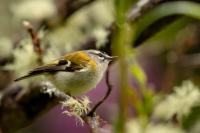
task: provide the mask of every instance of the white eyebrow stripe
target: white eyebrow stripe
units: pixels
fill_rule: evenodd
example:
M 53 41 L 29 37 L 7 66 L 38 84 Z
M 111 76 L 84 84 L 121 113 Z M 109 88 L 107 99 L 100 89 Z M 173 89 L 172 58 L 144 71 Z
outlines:
M 107 53 L 95 50 L 88 50 L 88 53 L 95 55 L 96 55 L 100 58 L 98 59 L 104 59 L 102 58 L 106 59 L 111 57 L 107 54 Z
M 98 51 L 97 51 L 91 51 L 92 54 L 97 54 L 98 55 L 102 53 Z

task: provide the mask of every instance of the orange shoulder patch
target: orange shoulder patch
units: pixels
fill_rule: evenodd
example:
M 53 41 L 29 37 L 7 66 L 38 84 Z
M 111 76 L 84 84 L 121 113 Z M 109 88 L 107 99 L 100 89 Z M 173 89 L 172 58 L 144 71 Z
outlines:
M 97 65 L 95 61 L 93 61 L 89 55 L 82 51 L 78 51 L 73 53 L 68 54 L 65 56 L 64 57 L 65 59 L 70 61 L 76 64 L 81 64 L 79 65 L 85 66 L 89 65 L 93 68 L 91 69 L 96 69 Z

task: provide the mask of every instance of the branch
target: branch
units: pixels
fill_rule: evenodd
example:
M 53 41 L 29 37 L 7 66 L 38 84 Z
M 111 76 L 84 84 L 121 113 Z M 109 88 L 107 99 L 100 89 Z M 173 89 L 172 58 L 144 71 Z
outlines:
M 45 94 L 41 92 L 41 87 L 43 86 L 36 84 L 32 84 L 27 87 L 29 88 L 23 88 L 23 87 L 19 85 L 13 84 L 13 85 L 9 87 L 4 89 L 5 90 L 0 93 L 1 96 L 0 101 L 1 101 L 0 106 L 0 129 L 1 129 L 3 133 L 12 133 L 16 131 L 29 125 L 30 124 L 42 114 L 46 112 L 56 105 L 63 98 L 54 96 L 50 97 L 49 94 Z
M 44 88 L 44 84 L 42 85 L 37 83 L 35 84 L 30 84 L 30 86 L 28 86 L 28 89 L 22 88 L 22 86 L 14 85 L 6 89 L 4 90 L 6 91 L 1 92 L 1 96 L 0 113 L 0 128 L 2 132 L 11 133 L 27 126 L 30 124 L 37 118 L 41 115 L 49 110 L 61 101 L 66 100 L 64 101 L 68 101 L 71 97 L 62 92 L 57 90 L 58 89 L 50 89 L 45 93 L 41 92 L 41 88 Z M 82 100 L 72 99 L 72 100 L 76 101 L 83 112 L 82 113 L 78 118 L 80 118 L 86 122 L 89 126 L 92 132 L 96 133 L 101 130 L 103 123 L 105 123 L 95 112 L 98 107 L 106 100 L 109 95 L 111 91 L 111 86 L 108 79 L 109 75 L 109 71 L 107 71 L 106 76 L 106 82 L 108 86 L 108 90 L 106 94 L 102 100 L 98 103 L 94 107 L 89 114 L 88 116 L 87 110 L 88 112 L 89 108 L 85 106 L 84 100 L 80 101 Z M 71 102 L 68 107 L 72 109 L 73 106 L 73 110 L 69 110 L 69 113 L 72 114 L 74 113 L 72 111 L 77 109 L 78 108 L 74 108 L 74 103 L 73 101 L 71 105 Z M 54 88 L 52 87 L 51 87 L 47 85 L 47 88 Z M 20 120 L 16 118 L 20 116 Z M 12 128 L 9 126 L 12 125 Z M 48 95 L 51 94 L 53 95 Z
M 38 34 L 31 23 L 28 21 L 23 21 L 23 24 L 25 28 L 26 28 L 31 37 L 33 45 L 34 50 L 36 54 L 38 54 L 40 62 L 41 60 L 42 62 L 42 57 L 43 51 L 41 47 L 41 44 L 40 39 Z
M 156 6 L 157 5 L 163 2 L 163 1 L 167 1 L 165 0 L 139 0 L 134 6 L 128 14 L 127 19 L 128 17 L 128 20 L 132 22 L 138 19 L 139 18 L 145 13 L 149 10 Z
M 89 126 L 92 133 L 97 133 L 101 132 L 103 125 L 105 125 L 106 122 L 101 119 L 100 116 L 96 115 L 95 110 L 96 112 L 97 106 L 98 108 L 109 95 L 111 90 L 111 86 L 110 84 L 109 87 L 108 92 L 107 92 L 105 97 L 97 104 L 96 105 L 89 113 L 89 114 L 91 113 L 93 115 L 88 115 L 88 111 L 90 110 L 89 104 L 90 102 L 88 98 L 87 97 L 81 98 L 83 99 L 78 99 L 65 94 L 65 93 L 53 88 L 53 91 L 52 89 L 48 90 L 48 94 L 50 91 L 50 93 L 52 92 L 58 97 L 62 97 L 63 99 L 62 103 L 61 101 L 62 107 L 64 109 L 63 113 L 68 115 L 69 116 L 73 116 L 75 117 L 77 121 L 76 122 L 81 124 L 82 126 L 84 122 L 85 123 Z M 109 84 L 108 79 L 109 75 L 108 73 L 110 72 L 107 72 L 107 83 Z M 53 87 L 49 87 L 47 88 L 51 88 Z
M 108 133 L 112 132 L 112 130 L 111 125 L 106 122 L 99 117 L 99 116 L 96 115 L 92 117 L 87 116 L 87 118 L 86 116 L 84 120 L 90 128 L 90 132 L 93 133 Z

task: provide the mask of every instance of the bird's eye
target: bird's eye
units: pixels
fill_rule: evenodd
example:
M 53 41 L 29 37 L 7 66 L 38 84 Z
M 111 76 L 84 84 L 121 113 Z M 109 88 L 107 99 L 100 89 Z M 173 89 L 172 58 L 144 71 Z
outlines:
M 103 55 L 101 54 L 99 54 L 98 57 L 100 60 L 104 61 L 105 59 Z

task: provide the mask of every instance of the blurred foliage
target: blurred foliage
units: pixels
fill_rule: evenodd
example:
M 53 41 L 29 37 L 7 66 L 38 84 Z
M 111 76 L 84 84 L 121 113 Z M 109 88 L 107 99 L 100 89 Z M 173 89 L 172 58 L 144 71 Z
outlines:
M 1 17 L 0 22 L 0 65 L 1 71 L 0 75 L 2 95 L 8 86 L 13 86 L 12 81 L 14 78 L 25 73 L 32 68 L 41 64 L 38 60 L 39 56 L 33 49 L 33 43 L 31 39 L 27 34 L 25 29 L 21 23 L 24 20 L 30 20 L 39 36 L 42 48 L 44 51 L 42 57 L 44 64 L 70 51 L 92 48 L 102 49 L 120 57 L 117 62 L 119 77 L 112 77 L 113 79 L 118 78 L 120 83 L 114 83 L 119 90 L 117 102 L 118 110 L 114 111 L 112 118 L 111 126 L 114 132 L 122 133 L 126 132 L 131 133 L 182 133 L 186 132 L 195 133 L 200 133 L 199 101 L 200 95 L 199 85 L 200 47 L 200 34 L 199 29 L 200 25 L 199 21 L 200 17 L 200 5 L 199 1 L 195 1 L 147 0 L 99 0 L 93 1 L 76 10 L 66 18 L 62 15 L 68 13 L 66 7 L 66 1 L 70 4 L 70 0 L 18 0 L 1 0 L 0 5 L 0 13 Z M 35 83 L 39 83 L 43 78 L 35 78 L 17 84 L 28 90 L 31 85 Z M 103 118 L 109 119 L 110 115 Z M 9 77 L 7 81 L 4 77 Z

